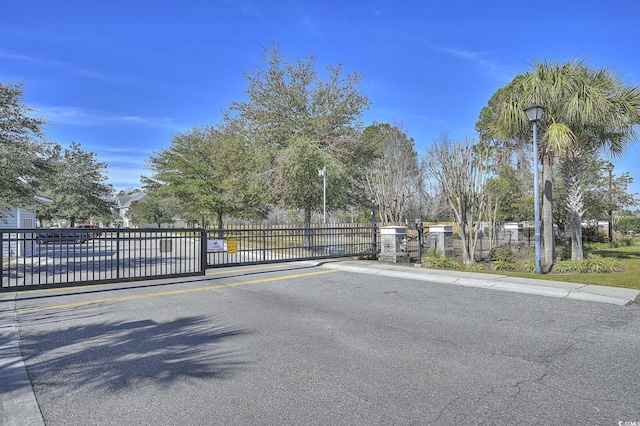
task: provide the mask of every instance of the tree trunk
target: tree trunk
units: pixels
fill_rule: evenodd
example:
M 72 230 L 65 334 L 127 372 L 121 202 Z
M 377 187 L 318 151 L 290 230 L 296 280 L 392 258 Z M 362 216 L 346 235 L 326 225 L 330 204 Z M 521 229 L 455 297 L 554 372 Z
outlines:
M 465 206 L 461 206 L 460 211 L 461 211 L 460 218 L 458 222 L 459 234 L 461 239 L 462 251 L 462 260 L 464 265 L 470 263 L 469 240 L 467 236 L 467 211 Z
M 218 229 L 223 229 L 223 212 L 218 212 L 217 215 Z M 203 221 L 203 227 L 205 227 L 205 223 Z
M 466 224 L 463 222 L 459 222 L 458 225 L 459 232 L 458 233 L 461 239 L 462 253 L 462 260 L 464 265 L 470 263 L 470 257 L 469 252 L 468 241 L 466 233 Z
M 218 237 L 220 238 L 224 238 L 223 214 L 223 213 L 224 212 L 217 212 L 217 219 Z M 205 228 L 205 223 L 203 218 L 203 222 L 202 226 L 204 230 Z
M 571 260 L 583 260 L 584 256 L 582 242 L 582 218 L 584 214 L 583 193 L 582 188 L 580 183 L 581 177 L 580 169 L 581 165 L 573 163 L 569 160 L 567 160 L 563 169 L 566 191 L 567 189 L 567 208 L 570 217 L 571 239 Z
M 555 248 L 555 242 L 553 226 L 552 183 L 553 174 L 552 161 L 552 157 L 547 153 L 543 158 L 543 192 L 542 215 L 541 222 L 544 253 L 544 263 L 550 268 L 555 262 L 556 257 Z
M 584 260 L 582 240 L 581 223 L 581 216 L 575 212 L 571 211 L 570 213 L 571 233 L 571 244 L 572 248 L 571 255 L 571 260 Z
M 312 239 L 313 241 L 312 231 L 310 226 L 311 220 L 311 207 L 305 207 L 304 212 L 304 222 L 303 227 L 304 225 L 303 238 L 303 247 L 308 249 L 312 249 L 313 245 Z

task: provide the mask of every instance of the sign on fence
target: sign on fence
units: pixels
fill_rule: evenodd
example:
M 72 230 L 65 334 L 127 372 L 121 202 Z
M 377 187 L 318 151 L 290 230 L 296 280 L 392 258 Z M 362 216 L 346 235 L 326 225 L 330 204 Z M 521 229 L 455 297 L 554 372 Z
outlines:
M 207 252 L 223 252 L 224 250 L 224 240 L 222 239 L 208 239 L 207 244 Z
M 236 254 L 237 252 L 237 238 L 235 237 L 229 237 L 227 240 L 227 250 L 228 254 Z

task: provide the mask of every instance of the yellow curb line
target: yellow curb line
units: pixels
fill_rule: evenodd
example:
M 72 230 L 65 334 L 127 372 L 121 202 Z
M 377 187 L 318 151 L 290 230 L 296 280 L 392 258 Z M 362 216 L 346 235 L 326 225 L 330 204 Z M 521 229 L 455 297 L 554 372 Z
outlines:
M 168 291 L 135 295 L 117 297 L 69 303 L 42 307 L 17 309 L 17 313 L 35 312 L 39 311 L 61 309 L 83 306 L 94 304 L 126 301 L 154 297 L 166 296 L 198 292 L 226 288 L 276 281 L 299 278 L 337 272 L 334 270 L 324 270 L 300 274 L 283 276 L 259 279 L 229 284 L 222 284 L 211 286 L 186 289 Z

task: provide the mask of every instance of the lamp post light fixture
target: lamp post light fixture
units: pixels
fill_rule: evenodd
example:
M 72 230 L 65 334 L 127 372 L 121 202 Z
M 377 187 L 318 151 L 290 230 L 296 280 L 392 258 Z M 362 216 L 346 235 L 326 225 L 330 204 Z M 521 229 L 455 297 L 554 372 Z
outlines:
M 534 221 L 535 243 L 535 265 L 537 274 L 542 274 L 541 257 L 540 217 L 540 207 L 538 155 L 537 138 L 537 122 L 541 119 L 545 109 L 539 105 L 534 103 L 525 108 L 524 110 L 529 120 L 533 125 L 533 148 L 534 170 Z
M 325 165 L 322 170 L 318 170 L 318 176 L 323 178 L 323 223 L 326 224 L 326 182 L 327 170 Z
M 611 244 L 613 237 L 613 219 L 612 180 L 612 172 L 614 168 L 614 164 L 608 163 L 604 168 L 605 171 L 608 172 L 609 185 L 608 192 L 608 239 Z

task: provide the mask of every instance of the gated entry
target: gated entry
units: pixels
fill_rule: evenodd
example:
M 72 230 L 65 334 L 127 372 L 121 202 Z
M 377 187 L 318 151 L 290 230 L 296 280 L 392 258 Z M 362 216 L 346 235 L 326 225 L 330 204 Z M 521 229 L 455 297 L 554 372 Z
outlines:
M 202 231 L 191 229 L 156 229 L 134 230 L 106 229 L 90 230 L 68 229 L 39 229 L 5 229 L 0 232 L 0 257 L 2 261 L 0 272 L 0 289 L 17 289 L 43 286 L 128 281 L 204 274 L 205 267 L 201 249 Z
M 248 264 L 277 262 L 347 256 L 366 256 L 376 252 L 375 226 L 350 224 L 343 225 L 300 227 L 248 227 L 219 230 L 184 229 L 151 229 L 131 230 L 111 229 L 89 230 L 67 229 L 4 229 L 0 231 L 0 257 L 2 261 L 0 272 L 0 290 L 12 290 L 45 286 L 142 280 L 183 276 L 204 275 L 207 268 Z

